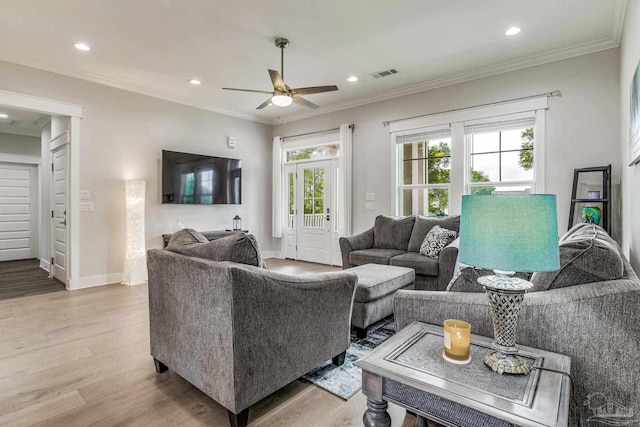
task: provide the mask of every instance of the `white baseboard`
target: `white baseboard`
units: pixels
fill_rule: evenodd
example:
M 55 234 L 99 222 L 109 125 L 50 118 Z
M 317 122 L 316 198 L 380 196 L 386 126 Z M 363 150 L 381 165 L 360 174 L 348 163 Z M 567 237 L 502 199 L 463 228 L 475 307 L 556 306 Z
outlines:
M 72 279 L 69 281 L 68 290 L 74 290 L 86 288 L 106 285 L 111 284 L 117 284 L 121 283 L 124 277 L 124 273 L 112 273 L 110 274 L 98 275 L 81 277 L 77 279 Z
M 48 272 L 50 272 L 50 262 L 44 259 L 40 259 L 40 262 L 39 267 Z
M 284 258 L 282 252 L 276 251 L 266 251 L 262 252 L 262 257 L 263 259 L 270 258 L 277 258 L 282 259 Z

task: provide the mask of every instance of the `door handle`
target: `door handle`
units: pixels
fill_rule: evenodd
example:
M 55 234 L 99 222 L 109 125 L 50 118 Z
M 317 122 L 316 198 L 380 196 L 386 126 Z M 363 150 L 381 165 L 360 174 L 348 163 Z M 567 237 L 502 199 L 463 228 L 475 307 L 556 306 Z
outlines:
M 326 215 L 326 221 L 330 221 L 330 215 Z
M 60 224 L 64 226 L 66 226 L 66 219 L 65 219 L 61 221 Z

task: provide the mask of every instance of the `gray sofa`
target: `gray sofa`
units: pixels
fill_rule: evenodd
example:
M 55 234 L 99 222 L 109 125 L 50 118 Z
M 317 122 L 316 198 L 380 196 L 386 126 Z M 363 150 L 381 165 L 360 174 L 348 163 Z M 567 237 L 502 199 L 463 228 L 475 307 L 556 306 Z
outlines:
M 350 318 L 357 277 L 351 272 L 318 273 L 293 277 L 266 270 L 255 265 L 224 261 L 215 261 L 165 250 L 154 249 L 148 252 L 150 328 L 151 350 L 159 373 L 170 368 L 227 409 L 232 427 L 247 425 L 249 407 L 329 359 L 333 359 L 334 364 L 343 364 L 345 352 L 350 344 Z M 246 255 L 252 248 L 245 242 L 225 254 L 234 254 L 244 261 L 261 265 L 259 257 Z M 207 243 L 192 242 L 184 247 L 202 254 L 221 251 L 207 251 L 205 245 L 213 245 L 219 249 L 225 238 Z M 238 250 L 242 245 L 249 250 Z
M 415 279 L 414 290 L 445 290 L 453 275 L 454 267 L 457 259 L 458 249 L 457 240 L 455 240 L 441 251 L 438 258 L 427 257 L 419 253 L 420 247 L 427 233 L 436 225 L 459 233 L 460 216 L 438 217 L 412 216 L 398 218 L 380 215 L 375 220 L 374 227 L 360 234 L 339 239 L 344 269 L 368 263 L 390 265 L 411 268 L 415 270 Z
M 581 225 L 566 234 L 560 242 L 561 269 L 551 273 L 534 274 L 531 280 L 538 291 L 526 294 L 519 317 L 517 340 L 520 344 L 571 356 L 571 372 L 575 386 L 575 396 L 579 407 L 572 410 L 572 425 L 576 424 L 579 415 L 584 421 L 597 409 L 590 397 L 598 397 L 601 404 L 609 401 L 635 410 L 636 421 L 640 420 L 640 309 L 640 280 L 616 245 L 601 228 L 590 226 L 598 236 L 594 238 L 588 227 Z M 473 333 L 493 337 L 493 328 L 488 298 L 477 284 L 479 292 L 431 292 L 397 291 L 394 301 L 394 314 L 398 330 L 416 320 L 440 326 L 448 318 L 463 319 L 471 323 Z

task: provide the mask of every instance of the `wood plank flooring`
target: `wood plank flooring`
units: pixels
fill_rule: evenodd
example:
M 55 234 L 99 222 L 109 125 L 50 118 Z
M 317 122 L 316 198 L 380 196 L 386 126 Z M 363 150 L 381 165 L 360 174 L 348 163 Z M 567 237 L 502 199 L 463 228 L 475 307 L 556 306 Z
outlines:
M 26 259 L 28 260 L 8 261 L 0 262 L 0 300 L 15 298 L 24 296 L 40 294 L 65 290 L 64 284 L 48 278 L 48 273 L 39 267 L 39 261 L 35 259 Z
M 164 374 L 156 374 L 149 350 L 148 298 L 146 285 L 127 287 L 118 284 L 69 292 L 58 292 L 0 300 L 0 426 L 105 426 L 120 425 L 143 426 L 229 426 L 226 410 L 170 370 Z M 361 426 L 367 398 L 360 393 L 345 401 L 309 383 L 297 380 L 250 408 L 249 427 L 314 426 Z M 295 274 L 314 271 L 329 271 L 337 268 L 268 258 L 267 262 L 272 270 Z M 389 411 L 394 426 L 410 427 L 416 420 L 398 406 L 390 405 Z

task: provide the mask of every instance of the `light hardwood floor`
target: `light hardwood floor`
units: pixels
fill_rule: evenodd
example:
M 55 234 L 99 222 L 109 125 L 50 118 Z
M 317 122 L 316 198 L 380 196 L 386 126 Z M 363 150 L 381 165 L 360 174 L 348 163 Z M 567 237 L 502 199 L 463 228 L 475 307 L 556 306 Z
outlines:
M 83 290 L 36 295 L 0 301 L 0 426 L 100 426 L 123 425 L 180 426 L 228 426 L 226 410 L 173 372 L 156 374 L 149 349 L 147 285 L 129 287 L 109 285 Z M 284 388 L 252 406 L 249 415 L 249 427 L 284 426 L 360 426 L 367 399 L 359 392 L 347 402 L 311 384 L 297 380 Z M 269 259 L 268 263 L 273 270 L 296 274 L 313 271 L 327 271 L 335 268 L 306 263 Z M 389 412 L 394 426 L 410 427 L 416 422 L 399 407 L 390 404 Z

